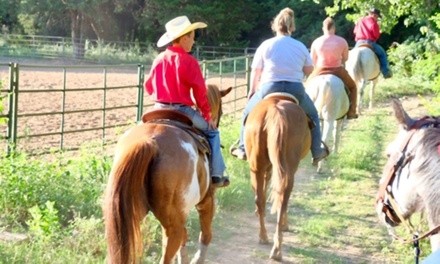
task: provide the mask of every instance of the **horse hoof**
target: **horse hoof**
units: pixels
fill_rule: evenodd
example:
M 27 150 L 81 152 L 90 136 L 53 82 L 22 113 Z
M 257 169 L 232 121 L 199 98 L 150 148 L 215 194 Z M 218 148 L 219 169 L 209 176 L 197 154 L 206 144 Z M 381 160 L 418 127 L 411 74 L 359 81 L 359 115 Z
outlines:
M 281 252 L 277 251 L 279 252 L 274 253 L 276 252 L 271 252 L 270 258 L 276 261 L 277 261 L 281 262 L 282 260 L 282 256 Z
M 260 239 L 259 242 L 259 244 L 265 245 L 269 244 L 269 240 L 267 239 Z

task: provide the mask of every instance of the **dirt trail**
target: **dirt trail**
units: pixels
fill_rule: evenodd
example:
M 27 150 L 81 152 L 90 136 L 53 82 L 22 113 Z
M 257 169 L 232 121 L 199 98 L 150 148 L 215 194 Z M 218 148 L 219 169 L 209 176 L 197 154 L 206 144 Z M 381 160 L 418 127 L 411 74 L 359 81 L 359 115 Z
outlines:
M 208 264 L 252 264 L 275 263 L 280 263 L 269 259 L 269 255 L 271 250 L 273 241 L 272 237 L 275 231 L 276 219 L 275 215 L 269 214 L 270 204 L 267 204 L 266 227 L 268 232 L 270 243 L 266 245 L 258 244 L 258 238 L 259 226 L 258 219 L 254 212 L 246 211 L 238 213 L 235 215 L 228 215 L 228 224 L 222 224 L 222 230 L 221 239 L 215 237 L 209 249 Z M 304 263 L 304 259 L 297 256 L 289 255 L 287 252 L 293 249 L 300 249 L 304 247 L 294 231 L 294 223 L 290 222 L 290 227 L 291 231 L 283 232 L 283 260 L 281 263 Z M 295 185 L 291 199 L 294 199 L 296 191 L 306 188 L 320 177 L 312 168 L 300 168 L 295 176 Z M 365 256 L 359 255 L 356 249 L 338 252 L 339 253 L 332 252 L 333 255 L 339 255 L 343 263 L 358 263 L 359 260 L 366 261 Z
M 228 219 L 215 219 L 215 221 L 224 221 L 227 223 L 221 223 L 222 229 L 222 234 L 217 234 L 219 231 L 214 230 L 214 238 L 208 252 L 208 264 L 248 264 L 281 263 L 274 261 L 270 260 L 269 256 L 273 241 L 272 237 L 275 230 L 276 221 L 275 216 L 267 213 L 266 220 L 266 226 L 271 244 L 265 245 L 258 244 L 258 239 L 259 225 L 257 216 L 252 211 L 244 211 L 233 215 L 228 215 Z M 331 249 L 319 249 L 323 252 L 328 251 L 329 255 L 340 257 L 340 263 L 384 263 L 370 255 L 366 255 L 362 251 L 362 249 L 355 246 L 347 245 L 344 249 L 332 251 Z M 310 263 L 310 259 L 306 260 L 298 256 L 292 256 L 286 253 L 295 249 L 303 249 L 304 245 L 299 240 L 296 232 L 283 232 L 283 259 L 282 263 Z M 301 166 L 295 176 L 295 185 L 292 193 L 291 200 L 295 198 L 295 194 L 300 190 L 308 189 L 307 185 L 313 185 L 313 182 L 324 176 L 317 174 L 312 167 Z M 402 104 L 411 117 L 418 117 L 426 115 L 426 111 L 417 97 L 401 98 Z M 392 114 L 392 110 L 391 106 L 382 104 L 378 108 L 384 108 Z M 324 259 L 314 261 L 313 263 L 330 263 Z M 294 223 L 290 222 L 290 230 L 294 230 Z M 307 158 L 302 161 L 302 163 L 306 162 Z M 268 210 L 270 210 L 270 205 L 268 204 Z M 364 114 L 368 114 L 368 109 Z

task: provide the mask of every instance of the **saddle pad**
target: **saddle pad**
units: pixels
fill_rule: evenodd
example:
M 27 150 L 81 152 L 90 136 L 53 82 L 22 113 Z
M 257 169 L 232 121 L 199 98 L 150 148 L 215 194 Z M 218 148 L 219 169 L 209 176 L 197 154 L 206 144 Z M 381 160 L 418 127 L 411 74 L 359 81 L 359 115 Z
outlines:
M 286 99 L 291 101 L 295 103 L 295 104 L 299 104 L 299 102 L 297 98 L 291 94 L 282 92 L 273 92 L 275 93 L 271 93 L 265 96 L 263 99 L 275 97 L 283 99 Z

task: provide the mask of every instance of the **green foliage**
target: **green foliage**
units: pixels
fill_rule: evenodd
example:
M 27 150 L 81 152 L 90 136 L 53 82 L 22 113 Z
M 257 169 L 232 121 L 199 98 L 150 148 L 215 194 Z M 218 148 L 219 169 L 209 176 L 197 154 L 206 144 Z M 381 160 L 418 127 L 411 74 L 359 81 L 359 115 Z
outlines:
M 30 232 L 36 240 L 49 240 L 56 239 L 57 237 L 62 235 L 61 230 L 61 226 L 58 215 L 58 210 L 54 206 L 55 203 L 51 201 L 47 201 L 42 208 L 36 205 L 28 210 L 32 218 L 27 222 Z
M 413 67 L 414 63 L 423 59 L 424 48 L 424 44 L 420 41 L 416 41 L 412 39 L 410 39 L 388 51 L 388 58 L 390 62 L 393 66 L 393 70 L 396 74 L 404 76 L 409 77 L 413 75 Z
M 4 106 L 3 101 L 5 97 L 6 99 L 6 96 L 3 96 L 1 93 L 1 92 L 3 88 L 3 83 L 1 79 L 0 82 L 0 115 L 3 114 L 4 108 Z M 5 124 L 7 122 L 7 118 L 3 117 L 0 117 L 0 125 L 3 124 Z
M 0 221 L 6 224 L 11 224 L 15 222 L 23 224 L 29 219 L 30 214 L 28 209 L 37 206 L 41 207 L 49 201 L 56 201 L 56 209 L 59 213 L 61 224 L 65 225 L 76 216 L 91 216 L 96 214 L 100 215 L 98 199 L 102 193 L 103 189 L 103 185 L 110 169 L 110 162 L 109 158 L 96 156 L 92 153 L 84 154 L 84 159 L 76 160 L 59 160 L 47 161 L 34 159 L 24 154 L 14 153 L 9 156 L 3 156 L 0 160 L 0 200 L 3 201 L 0 205 Z

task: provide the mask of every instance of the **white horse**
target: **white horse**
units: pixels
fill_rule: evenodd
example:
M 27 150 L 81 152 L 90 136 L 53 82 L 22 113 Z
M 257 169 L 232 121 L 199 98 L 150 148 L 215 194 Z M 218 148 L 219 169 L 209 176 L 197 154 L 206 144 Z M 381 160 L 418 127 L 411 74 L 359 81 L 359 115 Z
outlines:
M 371 86 L 369 98 L 369 108 L 372 109 L 373 108 L 374 100 L 373 96 L 374 92 L 380 73 L 380 66 L 379 61 L 376 55 L 373 50 L 368 47 L 361 46 L 351 49 L 349 52 L 348 60 L 346 62 L 345 67 L 349 74 L 355 82 L 357 86 L 358 94 L 358 102 L 357 111 L 360 115 L 361 111 L 362 99 L 365 87 L 370 80 L 372 84 Z
M 393 103 L 394 112 L 401 129 L 397 136 L 387 149 L 388 161 L 384 169 L 376 202 L 376 207 L 379 217 L 387 226 L 391 234 L 395 236 L 393 227 L 403 223 L 412 232 L 422 231 L 419 238 L 430 237 L 431 248 L 433 252 L 440 249 L 440 236 L 437 232 L 440 228 L 440 122 L 440 118 L 427 117 L 415 120 L 409 117 L 399 101 L 395 99 Z M 414 230 L 409 220 L 412 214 L 423 211 L 427 221 L 429 230 Z M 412 238 L 400 240 L 411 242 Z
M 337 153 L 342 129 L 343 120 L 347 113 L 349 108 L 349 99 L 342 80 L 336 76 L 331 74 L 326 74 L 322 75 L 318 75 L 307 81 L 306 85 L 306 92 L 314 103 L 321 120 L 322 140 L 328 146 L 332 146 L 332 151 Z M 329 143 L 333 138 L 333 145 Z

